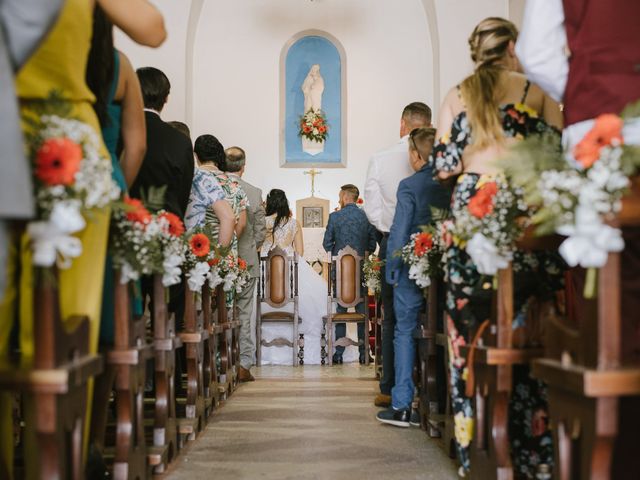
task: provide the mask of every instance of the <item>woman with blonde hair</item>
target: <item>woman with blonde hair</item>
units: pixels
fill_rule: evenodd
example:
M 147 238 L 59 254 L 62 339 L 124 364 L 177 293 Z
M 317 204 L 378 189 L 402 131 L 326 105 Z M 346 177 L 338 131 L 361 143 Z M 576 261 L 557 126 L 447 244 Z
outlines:
M 473 196 L 500 173 L 496 162 L 514 142 L 531 135 L 549 132 L 561 127 L 561 113 L 558 105 L 522 75 L 515 49 L 518 31 L 509 20 L 492 17 L 479 23 L 469 38 L 471 57 L 475 64 L 475 71 L 460 84 L 449 91 L 440 110 L 438 137 L 431 159 L 441 181 L 458 175 L 452 201 L 453 223 L 460 221 Z M 446 310 L 451 355 L 450 364 L 452 396 L 458 456 L 461 463 L 459 475 L 465 477 L 470 468 L 469 446 L 473 436 L 473 409 L 471 401 L 465 394 L 467 373 L 466 359 L 459 354 L 459 347 L 469 342 L 469 336 L 475 327 L 490 317 L 492 276 L 481 275 L 462 244 L 454 240 L 446 254 L 447 293 Z M 546 394 L 544 386 L 530 377 L 527 369 L 514 368 L 514 388 L 509 410 L 509 432 L 515 474 L 533 478 L 539 469 L 546 469 L 553 461 L 553 446 L 546 420 Z M 538 255 L 516 251 L 513 260 L 515 276 L 515 306 L 518 320 L 525 318 L 527 300 L 532 296 L 549 295 L 561 286 L 560 267 L 553 256 L 542 254 Z

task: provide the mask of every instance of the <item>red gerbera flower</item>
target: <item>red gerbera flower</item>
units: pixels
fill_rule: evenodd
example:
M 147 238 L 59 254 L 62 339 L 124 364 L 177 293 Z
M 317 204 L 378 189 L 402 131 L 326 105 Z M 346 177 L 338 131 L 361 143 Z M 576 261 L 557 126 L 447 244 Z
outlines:
M 623 120 L 618 116 L 614 114 L 603 114 L 597 118 L 593 127 L 576 146 L 573 153 L 577 161 L 585 168 L 591 167 L 600 157 L 600 152 L 603 147 L 610 145 L 614 142 L 622 143 L 623 139 L 622 134 Z
M 245 260 L 241 258 L 238 258 L 238 265 L 240 270 L 246 270 L 247 266 L 247 264 Z
M 421 233 L 416 237 L 415 241 L 414 252 L 416 256 L 421 257 L 429 250 L 433 247 L 433 238 L 431 234 L 424 232 L 426 233 Z
M 497 184 L 494 182 L 489 182 L 479 189 L 474 196 L 470 199 L 468 207 L 470 213 L 477 218 L 481 218 L 493 212 L 494 209 L 493 200 L 498 190 Z
M 197 257 L 203 257 L 207 255 L 210 251 L 210 242 L 207 236 L 201 233 L 198 233 L 193 235 L 190 239 L 189 243 L 192 253 Z
M 152 217 L 149 211 L 145 208 L 143 204 L 140 200 L 132 198 L 126 196 L 124 199 L 124 203 L 128 206 L 126 216 L 127 220 L 137 223 L 145 224 L 149 222 Z
M 79 170 L 83 154 L 82 149 L 80 145 L 67 138 L 53 138 L 45 141 L 37 152 L 36 157 L 36 166 L 35 173 L 38 179 L 47 185 L 70 185 L 74 183 L 76 174 Z
M 208 264 L 211 266 L 215 266 L 219 264 L 220 260 L 219 257 L 215 257 L 210 260 L 209 260 Z
M 173 236 L 178 237 L 182 235 L 185 231 L 185 229 L 182 220 L 176 215 L 172 213 L 168 212 L 164 212 L 159 215 L 159 218 L 164 218 L 168 223 L 168 233 Z

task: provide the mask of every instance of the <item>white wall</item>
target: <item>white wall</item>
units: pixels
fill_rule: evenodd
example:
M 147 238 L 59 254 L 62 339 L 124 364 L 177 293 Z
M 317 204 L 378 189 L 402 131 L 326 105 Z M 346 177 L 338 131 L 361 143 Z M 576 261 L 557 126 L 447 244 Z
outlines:
M 135 67 L 153 65 L 166 72 L 172 83 L 172 94 L 163 115 L 164 120 L 187 120 L 194 136 L 212 132 L 226 146 L 239 145 L 246 149 L 248 156 L 246 179 L 266 191 L 275 187 L 287 190 L 293 209 L 296 199 L 309 196 L 309 180 L 300 169 L 279 169 L 279 97 L 280 54 L 285 43 L 298 32 L 309 29 L 324 30 L 338 39 L 346 50 L 348 127 L 347 169 L 325 169 L 317 179 L 317 194 L 335 201 L 339 185 L 349 182 L 363 187 L 368 160 L 371 154 L 395 141 L 398 136 L 400 112 L 404 105 L 415 100 L 425 101 L 437 110 L 433 103 L 471 71 L 467 41 L 468 35 L 481 19 L 491 15 L 508 16 L 523 0 L 340 0 L 154 0 L 165 16 L 169 37 L 165 44 L 156 51 L 137 46 L 121 35 L 117 36 L 117 44 L 131 59 Z M 440 65 L 434 65 L 428 11 L 436 13 L 436 54 L 440 59 Z M 187 39 L 190 32 L 194 39 L 194 48 L 189 51 Z M 194 103 L 187 105 L 189 89 Z

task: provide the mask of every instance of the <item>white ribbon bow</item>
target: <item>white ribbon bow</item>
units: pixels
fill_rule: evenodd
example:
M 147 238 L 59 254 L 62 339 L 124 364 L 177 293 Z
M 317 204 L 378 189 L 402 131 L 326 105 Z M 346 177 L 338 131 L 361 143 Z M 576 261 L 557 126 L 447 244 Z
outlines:
M 476 233 L 467 244 L 466 249 L 477 269 L 480 274 L 487 275 L 495 275 L 499 269 L 507 268 L 512 258 L 512 254 L 504 255 L 498 254 L 498 249 L 494 242 L 480 233 Z
M 66 269 L 72 265 L 72 259 L 80 256 L 82 252 L 82 242 L 71 235 L 84 229 L 86 223 L 80 212 L 80 201 L 69 200 L 56 203 L 47 221 L 30 222 L 27 228 L 27 232 L 32 241 L 33 261 L 36 266 L 49 267 L 57 263 L 59 268 Z
M 209 276 L 210 268 L 207 262 L 198 262 L 187 274 L 189 290 L 196 292 L 201 290 L 208 276 Z

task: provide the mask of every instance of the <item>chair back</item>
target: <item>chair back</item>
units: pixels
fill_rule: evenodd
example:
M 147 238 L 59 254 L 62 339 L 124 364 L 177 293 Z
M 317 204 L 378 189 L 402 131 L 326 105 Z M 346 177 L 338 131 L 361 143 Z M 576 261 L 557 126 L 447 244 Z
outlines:
M 298 294 L 298 255 L 289 256 L 285 251 L 278 247 L 276 247 L 269 252 L 267 256 L 260 258 L 260 278 L 258 294 L 259 300 L 266 303 L 274 308 L 280 308 L 294 301 Z
M 359 255 L 356 250 L 348 246 L 339 251 L 337 255 L 332 258 L 332 267 L 335 272 L 335 278 L 332 274 L 330 285 L 330 296 L 332 296 L 337 304 L 345 308 L 354 307 L 363 301 L 362 292 L 362 283 L 361 274 L 363 257 Z M 332 293 L 331 286 L 332 282 L 334 284 Z

